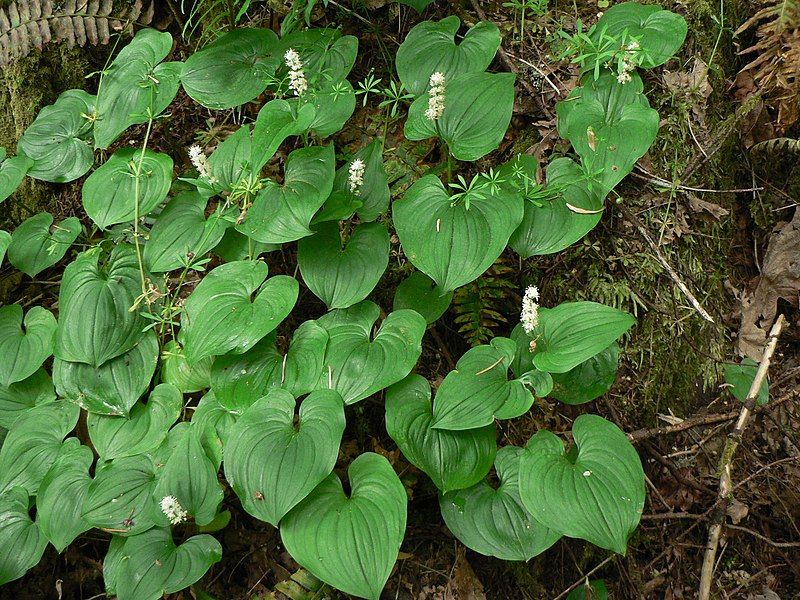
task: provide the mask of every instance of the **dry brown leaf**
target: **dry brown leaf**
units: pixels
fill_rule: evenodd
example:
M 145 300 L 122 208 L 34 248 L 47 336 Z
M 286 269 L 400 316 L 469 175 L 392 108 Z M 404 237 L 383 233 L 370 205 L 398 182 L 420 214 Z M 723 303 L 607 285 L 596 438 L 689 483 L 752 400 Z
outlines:
M 694 212 L 707 212 L 718 220 L 725 216 L 729 215 L 729 211 L 726 209 L 716 204 L 701 199 L 693 195 L 689 195 L 689 207 Z
M 773 231 L 763 263 L 761 275 L 754 280 L 756 285 L 753 292 L 744 294 L 742 300 L 742 318 L 739 331 L 738 348 L 740 353 L 759 362 L 768 331 L 777 315 L 777 304 L 779 299 L 783 299 L 797 307 L 800 293 L 800 209 L 796 209 L 792 221 Z
M 445 592 L 445 600 L 486 600 L 482 584 L 478 579 L 470 565 L 466 559 L 464 547 L 460 547 L 457 553 L 453 576 L 448 583 Z

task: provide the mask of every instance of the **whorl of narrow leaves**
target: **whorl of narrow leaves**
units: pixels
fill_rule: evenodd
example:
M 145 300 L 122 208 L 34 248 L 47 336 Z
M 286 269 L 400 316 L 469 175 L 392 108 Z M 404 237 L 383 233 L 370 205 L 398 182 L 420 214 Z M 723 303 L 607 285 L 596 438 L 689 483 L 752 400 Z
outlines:
M 54 2 L 50 0 L 15 0 L 5 9 L 0 8 L 0 67 L 7 65 L 11 60 L 27 56 L 33 47 L 39 50 L 53 39 L 66 42 L 69 47 L 79 46 L 108 44 L 112 34 L 134 24 L 147 25 L 153 20 L 154 2 L 144 0 L 134 0 L 118 16 L 112 15 L 113 0 L 67 0 L 63 2 Z

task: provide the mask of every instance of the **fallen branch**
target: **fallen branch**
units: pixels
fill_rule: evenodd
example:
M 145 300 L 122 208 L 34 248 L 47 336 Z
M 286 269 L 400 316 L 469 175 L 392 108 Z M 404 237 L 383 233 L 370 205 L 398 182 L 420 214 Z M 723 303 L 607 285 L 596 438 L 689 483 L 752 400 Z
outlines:
M 654 252 L 658 261 L 664 268 L 673 281 L 683 293 L 697 313 L 705 320 L 711 323 L 715 323 L 713 319 L 705 309 L 701 306 L 699 302 L 667 261 L 661 252 L 658 246 L 650 235 L 647 229 L 641 221 L 628 207 L 623 204 L 617 205 L 625 217 L 639 232 Z
M 748 395 L 742 407 L 734 429 L 729 435 L 720 458 L 718 471 L 720 474 L 717 511 L 709 529 L 708 541 L 702 566 L 698 600 L 709 600 L 716 556 L 728 504 L 730 500 L 732 489 L 732 463 L 734 454 L 741 440 L 762 385 L 766 377 L 785 319 L 782 313 L 775 322 L 770 331 L 757 372 L 749 390 Z
M 633 443 L 638 443 L 649 438 L 676 433 L 697 427 L 731 421 L 737 418 L 739 411 L 732 411 L 727 413 L 718 413 L 691 417 L 673 425 L 640 429 L 627 434 L 629 440 Z M 796 390 L 791 390 L 774 401 L 756 408 L 752 413 L 759 414 L 767 410 L 770 410 L 790 400 L 800 396 L 800 391 Z

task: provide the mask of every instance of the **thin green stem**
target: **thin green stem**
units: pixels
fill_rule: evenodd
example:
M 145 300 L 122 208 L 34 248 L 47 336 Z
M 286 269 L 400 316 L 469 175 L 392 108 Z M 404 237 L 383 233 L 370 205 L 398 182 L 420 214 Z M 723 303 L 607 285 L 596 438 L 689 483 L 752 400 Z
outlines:
M 142 292 L 143 298 L 147 299 L 147 286 L 139 240 L 140 202 L 140 183 L 143 165 L 147 147 L 149 143 L 149 139 L 152 131 L 153 119 L 152 115 L 149 116 L 146 133 L 138 162 L 137 162 L 134 175 L 135 179 L 134 196 L 135 207 L 134 226 L 134 243 L 139 269 Z
M 724 9 L 724 0 L 720 0 L 720 10 L 719 31 L 708 62 L 709 68 L 713 63 L 714 59 L 724 31 L 725 20 Z

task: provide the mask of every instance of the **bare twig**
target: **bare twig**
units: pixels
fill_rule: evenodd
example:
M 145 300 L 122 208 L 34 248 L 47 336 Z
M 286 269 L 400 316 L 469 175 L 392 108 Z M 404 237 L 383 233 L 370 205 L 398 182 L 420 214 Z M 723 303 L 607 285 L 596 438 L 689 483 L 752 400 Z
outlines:
M 623 204 L 618 204 L 618 206 L 625 217 L 639 232 L 654 252 L 657 260 L 664 268 L 670 277 L 688 300 L 697 313 L 705 320 L 714 324 L 714 320 L 702 306 L 668 262 L 651 236 L 647 229 L 641 221 L 628 207 Z
M 770 331 L 756 375 L 750 387 L 747 398 L 739 414 L 735 427 L 729 435 L 721 455 L 718 469 L 720 476 L 718 495 L 718 509 L 709 531 L 708 541 L 702 566 L 698 600 L 709 600 L 716 556 L 726 511 L 727 505 L 730 499 L 732 488 L 732 466 L 733 456 L 741 440 L 762 385 L 766 377 L 785 319 L 781 313 L 775 322 Z
M 554 598 L 554 600 L 559 600 L 567 595 L 571 591 L 580 585 L 588 578 L 598 571 L 613 559 L 616 555 L 612 554 L 609 556 L 574 583 L 566 589 L 562 591 L 559 595 Z
M 734 530 L 741 531 L 753 536 L 771 546 L 778 548 L 796 548 L 800 547 L 800 542 L 777 542 L 755 531 L 745 527 L 726 523 L 725 528 Z
M 639 429 L 628 434 L 629 440 L 633 443 L 637 443 L 643 440 L 664 435 L 676 433 L 697 427 L 715 424 L 734 420 L 739 414 L 739 410 L 726 413 L 704 415 L 688 418 L 679 423 L 663 427 L 658 427 Z M 790 390 L 789 392 L 774 401 L 756 408 L 754 413 L 758 414 L 766 410 L 770 410 L 794 398 L 800 397 L 800 391 L 796 390 Z

